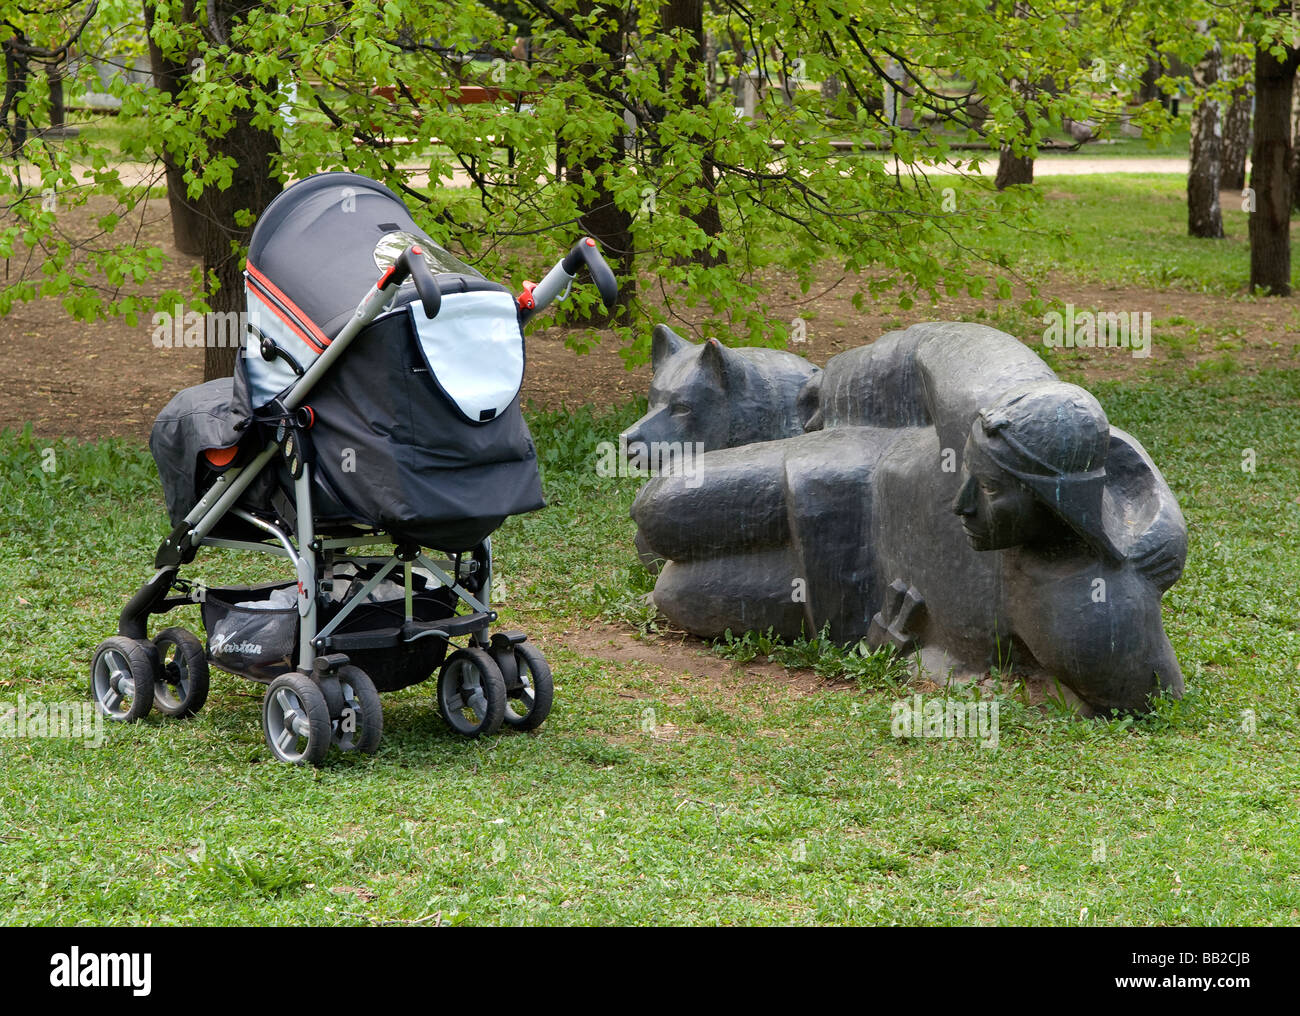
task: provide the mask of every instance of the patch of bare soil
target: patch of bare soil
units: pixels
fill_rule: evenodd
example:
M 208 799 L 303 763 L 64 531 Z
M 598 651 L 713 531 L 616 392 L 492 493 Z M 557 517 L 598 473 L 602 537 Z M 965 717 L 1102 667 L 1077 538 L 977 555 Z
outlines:
M 595 623 L 581 628 L 539 633 L 539 644 L 544 650 L 549 639 L 587 658 L 644 665 L 689 693 L 704 692 L 712 702 L 726 701 L 761 684 L 772 692 L 790 699 L 828 691 L 852 692 L 855 686 L 850 682 L 824 678 L 809 669 L 790 669 L 776 663 L 752 661 L 742 664 L 711 653 L 705 640 L 684 633 L 652 635 L 640 639 L 625 627 Z M 1017 680 L 999 680 L 987 674 L 955 673 L 945 680 L 914 662 L 904 695 L 941 693 L 946 685 L 962 688 L 973 684 L 983 697 L 1015 691 L 1026 705 L 1043 710 L 1053 701 L 1089 717 L 1094 712 L 1067 688 L 1053 680 L 1021 674 Z M 674 705 L 686 700 L 690 695 L 668 694 L 666 700 Z M 622 696 L 639 697 L 629 689 Z M 654 697 L 665 698 L 662 689 Z
M 1084 385 L 1091 380 L 1138 380 L 1160 366 L 1186 370 L 1230 354 L 1235 371 L 1247 373 L 1263 369 L 1300 366 L 1300 305 L 1291 300 L 1272 298 L 1249 299 L 1186 291 L 1088 283 L 1056 276 L 1040 284 L 1040 296 L 1073 305 L 1077 311 L 1151 313 L 1153 340 L 1148 357 L 1134 357 L 1130 349 L 1112 348 L 1053 350 L 1055 363 L 1082 375 Z M 789 322 L 800 316 L 806 323 L 806 342 L 790 344 L 788 348 L 820 365 L 839 352 L 874 341 L 883 333 L 925 321 L 973 319 L 1011 333 L 1043 354 L 1044 322 L 1014 312 L 1013 303 L 964 296 L 946 297 L 934 304 L 919 302 L 905 313 L 885 301 L 856 310 L 851 303 L 856 284 L 847 277 L 823 293 L 803 298 L 793 280 L 773 273 L 766 286 L 772 316 Z M 1028 294 L 1018 290 L 1016 300 Z
M 7 353 L 0 362 L 0 428 L 20 429 L 29 422 L 40 437 L 69 436 L 87 439 L 124 435 L 143 438 L 160 410 L 179 389 L 202 382 L 203 350 L 155 348 L 150 320 L 146 317 L 133 326 L 118 317 L 87 323 L 75 321 L 55 297 L 15 305 L 0 320 L 0 348 Z M 141 207 L 138 220 L 120 224 L 118 236 L 139 228 L 139 246 L 159 245 L 169 257 L 165 269 L 140 288 L 151 293 L 188 289 L 190 272 L 197 260 L 180 254 L 173 245 L 166 200 L 151 200 Z M 107 203 L 63 212 L 60 226 L 69 236 L 84 236 L 100 232 L 92 220 L 109 209 Z M 25 266 L 15 259 L 6 266 L 10 272 L 35 275 L 40 265 Z
M 811 670 L 791 670 L 774 663 L 749 662 L 744 664 L 725 659 L 709 651 L 702 640 L 690 635 L 634 637 L 627 629 L 610 625 L 593 624 L 582 628 L 563 631 L 560 636 L 565 647 L 586 657 L 643 664 L 686 684 L 699 684 L 701 691 L 718 692 L 735 691 L 744 687 L 752 688 L 754 680 L 762 680 L 792 696 L 808 695 L 821 691 L 850 688 L 847 683 L 824 680 Z

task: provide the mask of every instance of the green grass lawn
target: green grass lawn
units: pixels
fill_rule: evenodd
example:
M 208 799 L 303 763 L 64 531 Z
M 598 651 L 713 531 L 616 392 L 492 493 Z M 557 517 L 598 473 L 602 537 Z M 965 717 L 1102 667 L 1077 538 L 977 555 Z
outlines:
M 1029 273 L 1056 270 L 1102 283 L 1184 289 L 1226 295 L 1243 292 L 1249 275 L 1248 215 L 1239 204 L 1225 203 L 1221 206 L 1225 237 L 1219 241 L 1187 236 L 1185 178 L 1164 174 L 1127 174 L 1122 176 L 1042 177 L 1036 187 L 1048 196 L 1036 227 L 1052 234 L 1051 242 L 1032 243 L 1021 269 Z
M 563 634 L 601 615 L 644 620 L 627 510 L 637 481 L 596 477 L 594 449 L 634 416 L 533 416 L 550 508 L 506 523 L 495 544 L 509 600 L 503 622 L 535 632 L 557 671 L 557 707 L 541 732 L 466 743 L 441 724 L 428 683 L 386 698 L 385 742 L 376 758 L 332 757 L 321 771 L 272 763 L 260 736 L 258 687 L 221 674 L 199 718 L 110 728 L 101 748 L 41 738 L 0 741 L 0 922 L 349 923 L 449 920 L 473 923 L 708 922 L 1086 923 L 1091 924 L 1294 922 L 1300 913 L 1296 662 L 1300 657 L 1294 577 L 1300 570 L 1300 464 L 1293 424 L 1300 374 L 1284 373 L 1207 384 L 1104 386 L 1098 392 L 1114 423 L 1141 436 L 1179 496 L 1192 533 L 1187 574 L 1165 599 L 1165 621 L 1188 678 L 1189 696 L 1140 721 L 1082 722 L 1023 706 L 1012 689 L 1001 698 L 998 750 L 971 741 L 894 739 L 889 706 L 904 691 L 845 681 L 802 695 L 766 679 L 715 693 L 646 664 L 599 661 L 566 649 Z M 48 445 L 8 433 L 1 440 L 1 699 L 80 700 L 90 656 L 126 598 L 147 573 L 165 518 L 146 451 L 128 444 Z M 234 555 L 209 552 L 196 574 L 227 580 L 259 573 Z M 1257 450 L 1256 473 L 1240 469 L 1245 447 Z M 57 471 L 42 472 L 44 447 L 53 447 Z
M 66 740 L 0 738 L 0 924 L 42 923 L 799 923 L 1292 924 L 1300 922 L 1300 760 L 1296 718 L 1300 708 L 1300 441 L 1295 428 L 1300 371 L 1183 374 L 1173 366 L 1129 382 L 1092 385 L 1114 424 L 1138 436 L 1166 475 L 1190 526 L 1187 572 L 1164 600 L 1164 623 L 1184 668 L 1189 694 L 1141 720 L 1079 721 L 1058 710 L 1027 707 L 1014 687 L 1001 693 L 998 749 L 973 741 L 892 737 L 890 705 L 910 692 L 889 671 L 807 645 L 783 652 L 838 678 L 809 693 L 771 676 L 713 685 L 646 662 L 615 662 L 579 653 L 568 634 L 602 621 L 633 631 L 653 626 L 627 512 L 639 481 L 597 476 L 596 455 L 639 411 L 531 414 L 550 507 L 508 522 L 494 539 L 505 625 L 530 631 L 557 673 L 556 709 L 540 732 L 464 742 L 439 720 L 430 682 L 385 698 L 385 740 L 377 757 L 331 756 L 320 771 L 272 763 L 258 722 L 261 687 L 215 672 L 210 702 L 196 719 L 110 727 L 99 748 Z M 90 656 L 144 578 L 167 525 L 153 465 L 144 447 L 127 441 L 84 446 L 3 433 L 0 448 L 0 701 L 83 702 Z M 1165 258 L 1168 286 L 1190 280 L 1226 295 L 1241 234 L 1203 250 L 1181 238 L 1176 179 L 1123 181 L 1049 179 L 1040 186 L 1072 196 L 1044 205 L 1044 231 L 1070 229 L 1075 246 L 1031 249 L 1041 265 L 1120 277 Z M 209 551 L 191 574 L 221 583 L 267 576 L 267 563 Z M 1096 243 L 1126 223 L 1132 236 L 1111 237 L 1110 255 Z M 743 659 L 752 644 L 724 650 Z
M 1003 221 L 985 220 L 977 232 L 979 250 L 1007 251 L 1021 277 L 1042 284 L 1050 273 L 1073 280 L 1109 285 L 1177 289 L 1227 296 L 1243 294 L 1250 273 L 1248 219 L 1239 202 L 1221 205 L 1225 238 L 1212 241 L 1187 236 L 1186 179 L 1173 174 L 1124 174 L 1040 177 L 1033 186 L 1037 196 L 1016 217 Z M 956 181 L 958 192 L 989 189 L 989 181 Z M 1293 285 L 1300 283 L 1300 269 L 1293 269 Z

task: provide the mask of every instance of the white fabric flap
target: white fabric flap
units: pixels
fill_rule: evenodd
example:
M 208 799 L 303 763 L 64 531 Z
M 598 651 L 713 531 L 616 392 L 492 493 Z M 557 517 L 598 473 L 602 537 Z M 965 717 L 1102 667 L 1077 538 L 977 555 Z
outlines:
M 270 338 L 305 371 L 312 364 L 319 354 L 265 302 L 265 298 L 251 286 L 246 286 L 247 323 L 259 333 Z M 250 387 L 250 395 L 254 408 L 260 408 L 282 393 L 297 380 L 297 374 L 285 359 L 278 357 L 268 362 L 261 356 L 260 343 L 250 331 L 243 341 L 246 372 Z
M 439 386 L 468 420 L 475 423 L 486 422 L 502 413 L 516 397 L 522 383 L 524 363 L 523 341 L 514 301 L 510 294 L 496 291 L 443 294 L 440 311 L 432 321 L 426 317 L 422 306 L 417 300 L 408 306 L 425 362 Z

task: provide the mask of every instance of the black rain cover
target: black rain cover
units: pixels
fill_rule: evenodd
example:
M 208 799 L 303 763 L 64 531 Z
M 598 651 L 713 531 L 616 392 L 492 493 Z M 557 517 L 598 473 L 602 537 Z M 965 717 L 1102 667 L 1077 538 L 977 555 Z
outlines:
M 485 423 L 467 423 L 429 375 L 405 313 L 384 317 L 358 335 L 338 364 L 327 373 L 307 400 L 317 418 L 312 430 L 319 483 L 353 518 L 442 551 L 468 550 L 495 530 L 506 517 L 544 507 L 534 446 L 516 397 L 505 411 Z

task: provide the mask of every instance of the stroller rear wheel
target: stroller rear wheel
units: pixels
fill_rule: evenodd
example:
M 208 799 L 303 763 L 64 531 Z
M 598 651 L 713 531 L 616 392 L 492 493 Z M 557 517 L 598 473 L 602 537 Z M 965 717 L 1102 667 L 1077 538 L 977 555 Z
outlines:
M 113 636 L 99 645 L 92 661 L 90 681 L 90 694 L 102 713 L 111 721 L 127 723 L 133 722 L 147 715 L 153 703 L 157 663 L 156 653 L 152 644 L 122 636 Z
M 324 758 L 332 741 L 332 729 L 329 711 L 324 695 L 311 679 L 299 673 L 291 672 L 276 678 L 269 687 L 263 701 L 263 729 L 268 746 L 277 758 L 290 763 L 319 765 Z
M 367 754 L 377 753 L 382 735 L 383 717 L 380 696 L 373 682 L 366 673 L 356 666 L 349 665 L 339 668 L 336 677 L 341 691 L 343 707 L 340 715 L 332 719 L 333 741 L 343 751 L 359 750 Z
M 551 709 L 554 691 L 551 671 L 543 655 L 536 647 L 525 642 L 513 645 L 514 661 L 518 676 L 518 687 L 510 693 L 504 715 L 505 724 L 515 729 L 527 731 L 537 728 L 545 720 Z
M 198 637 L 183 627 L 171 627 L 161 632 L 154 639 L 160 666 L 154 685 L 153 703 L 160 713 L 171 717 L 186 718 L 195 715 L 205 703 L 209 692 L 209 669 L 203 643 Z
M 497 733 L 503 721 L 506 705 L 506 691 L 504 677 L 490 653 L 480 648 L 460 649 L 450 655 L 444 664 L 438 679 L 437 695 L 440 712 L 448 724 L 460 734 L 472 738 Z

